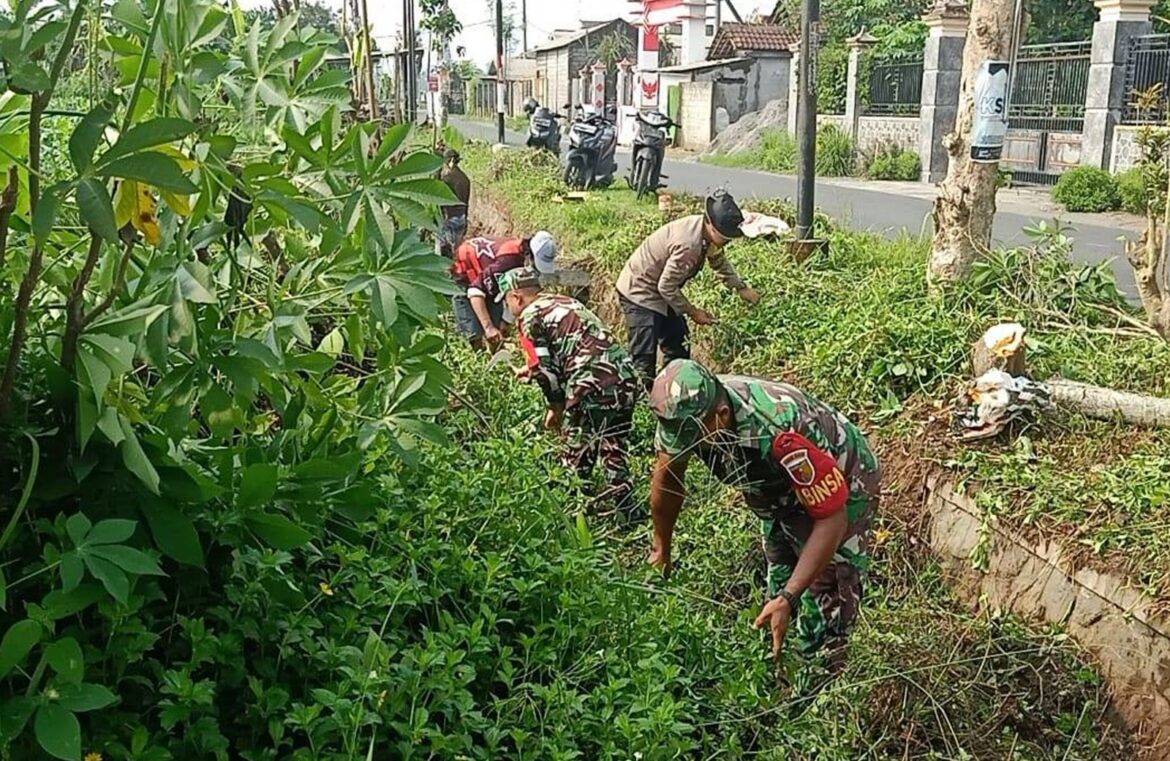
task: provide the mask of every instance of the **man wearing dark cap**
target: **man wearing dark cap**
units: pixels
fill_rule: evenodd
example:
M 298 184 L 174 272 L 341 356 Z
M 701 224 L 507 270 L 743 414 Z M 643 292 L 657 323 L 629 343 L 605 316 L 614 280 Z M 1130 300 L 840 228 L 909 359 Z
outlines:
M 599 317 L 577 300 L 567 296 L 541 292 L 539 272 L 526 268 L 512 270 L 498 276 L 500 297 L 518 318 L 518 336 L 527 358 L 527 366 L 517 374 L 540 385 L 549 405 L 544 425 L 555 432 L 564 428 L 568 445 L 565 457 L 566 465 L 575 469 L 583 480 L 588 480 L 598 460 L 603 465 L 607 487 L 597 500 L 611 502 L 623 518 L 631 518 L 634 501 L 627 446 L 639 384 L 635 370 L 626 353 Z
M 656 442 L 658 457 L 650 489 L 654 536 L 650 562 L 670 572 L 672 534 L 685 497 L 684 476 L 690 456 L 697 455 L 721 481 L 740 489 L 750 510 L 762 520 L 769 600 L 755 620 L 756 627 L 770 626 L 776 656 L 790 627 L 801 652 L 808 655 L 826 647 L 834 672 L 843 666 L 844 644 L 858 613 L 862 595 L 862 575 L 868 566 L 867 547 L 880 493 L 880 466 L 862 432 L 840 413 L 790 385 L 748 377 L 716 376 L 695 361 L 680 359 L 669 364 L 655 380 L 649 402 L 658 419 Z
M 440 250 L 443 256 L 451 257 L 467 233 L 470 195 L 470 180 L 459 166 L 461 159 L 459 152 L 449 147 L 444 153 L 444 163 L 441 176 L 442 181 L 447 185 L 458 200 L 456 203 L 441 207 L 443 221 L 439 236 Z
M 730 194 L 720 189 L 707 198 L 705 213 L 681 218 L 664 225 L 646 239 L 624 266 L 617 283 L 619 298 L 627 322 L 630 354 L 648 388 L 657 372 L 657 354 L 660 347 L 667 362 L 690 357 L 688 317 L 700 325 L 711 325 L 715 320 L 711 314 L 692 305 L 682 292 L 684 285 L 700 272 L 705 262 L 709 262 L 717 277 L 749 303 L 756 304 L 760 296 L 742 280 L 724 254 L 725 244 L 742 235 L 743 214 Z

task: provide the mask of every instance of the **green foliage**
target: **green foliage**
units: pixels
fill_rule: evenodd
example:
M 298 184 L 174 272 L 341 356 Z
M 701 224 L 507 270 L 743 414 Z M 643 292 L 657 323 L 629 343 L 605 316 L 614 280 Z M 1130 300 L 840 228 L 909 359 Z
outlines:
M 731 154 L 714 154 L 701 157 L 704 162 L 725 166 L 743 167 L 784 174 L 796 172 L 799 149 L 795 138 L 783 130 L 769 130 L 762 133 L 760 145 L 753 150 Z M 844 131 L 832 124 L 825 124 L 818 129 L 817 142 L 816 171 L 819 176 L 834 177 L 853 175 L 856 167 L 853 142 Z
M 1145 216 L 1148 206 L 1147 194 L 1142 169 L 1138 167 L 1133 167 L 1116 176 L 1116 180 L 1120 202 L 1120 208 L 1130 213 Z
M 856 164 L 853 140 L 845 131 L 832 124 L 826 124 L 818 129 L 816 144 L 816 172 L 818 176 L 831 177 L 851 176 L 855 174 Z
M 1116 210 L 1120 206 L 1121 202 L 1117 180 L 1107 172 L 1095 167 L 1077 167 L 1061 175 L 1051 194 L 1053 199 L 1064 206 L 1069 212 L 1100 212 Z
M 817 85 L 817 109 L 819 114 L 844 114 L 846 105 L 847 87 L 848 50 L 845 44 L 834 44 L 830 43 L 820 49 L 817 59 L 816 81 Z
M 916 181 L 921 177 L 921 162 L 917 154 L 893 143 L 881 145 L 874 151 L 863 158 L 865 176 L 870 179 L 877 180 Z

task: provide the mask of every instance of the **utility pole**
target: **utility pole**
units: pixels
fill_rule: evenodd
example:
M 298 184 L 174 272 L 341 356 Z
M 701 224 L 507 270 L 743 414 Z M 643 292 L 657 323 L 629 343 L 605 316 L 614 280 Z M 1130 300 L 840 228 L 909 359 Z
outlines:
M 812 238 L 815 197 L 815 167 L 817 106 L 816 77 L 819 19 L 820 15 L 819 0 L 802 0 L 797 132 L 799 155 L 797 170 L 797 240 L 808 240 Z
M 497 96 L 498 142 L 502 144 L 505 142 L 505 89 L 504 70 L 503 5 L 502 0 L 496 0 L 496 50 L 497 58 L 496 62 Z
M 528 49 L 527 32 L 527 14 L 526 10 L 527 4 L 527 0 L 521 0 L 522 42 L 523 50 L 526 54 Z

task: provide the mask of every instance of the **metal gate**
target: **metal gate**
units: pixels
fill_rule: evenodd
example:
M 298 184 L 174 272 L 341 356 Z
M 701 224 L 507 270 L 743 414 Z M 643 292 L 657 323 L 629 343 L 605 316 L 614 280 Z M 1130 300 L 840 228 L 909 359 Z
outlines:
M 1016 181 L 1052 185 L 1062 172 L 1079 164 L 1090 61 L 1091 42 L 1083 42 L 1022 46 L 1019 51 L 1009 110 L 1009 126 L 1004 161 Z

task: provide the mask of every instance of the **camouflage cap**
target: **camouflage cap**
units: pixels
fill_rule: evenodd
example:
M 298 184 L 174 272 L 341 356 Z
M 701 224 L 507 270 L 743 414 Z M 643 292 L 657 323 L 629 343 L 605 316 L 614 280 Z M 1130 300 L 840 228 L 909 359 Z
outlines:
M 509 291 L 519 289 L 540 289 L 540 274 L 531 268 L 516 268 L 497 275 L 497 281 L 500 291 L 495 301 L 502 302 Z
M 672 455 L 678 455 L 687 451 L 697 443 L 701 436 L 701 422 L 718 399 L 719 383 L 715 376 L 701 364 L 692 360 L 679 359 L 668 364 L 656 378 L 650 396 L 650 407 L 658 419 L 656 446 L 659 451 Z

